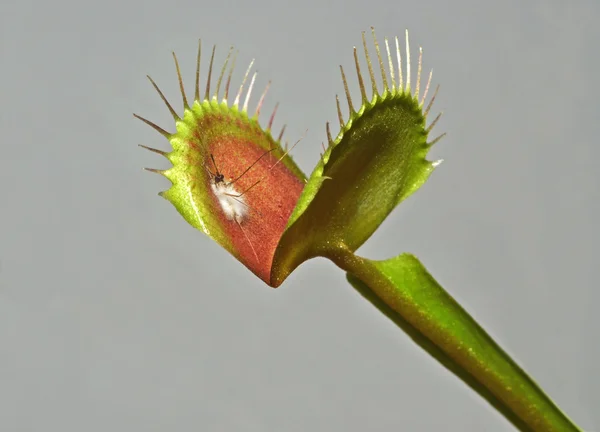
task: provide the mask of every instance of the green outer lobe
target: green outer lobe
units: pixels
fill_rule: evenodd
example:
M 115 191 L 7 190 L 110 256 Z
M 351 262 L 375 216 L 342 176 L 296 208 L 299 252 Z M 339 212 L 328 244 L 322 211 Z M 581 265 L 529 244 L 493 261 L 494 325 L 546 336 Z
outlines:
M 373 261 L 356 256 L 350 250 L 330 257 L 334 262 L 367 285 L 383 301 L 485 387 L 534 431 L 579 431 L 578 427 L 572 423 L 540 388 L 493 340 L 461 306 L 441 287 L 414 256 L 406 254 L 384 261 Z
M 276 252 L 271 283 L 276 286 L 297 266 L 306 259 L 321 255 L 327 256 L 332 251 L 339 247 L 355 250 L 365 242 L 398 204 L 415 191 L 426 181 L 434 168 L 433 164 L 425 159 L 430 146 L 427 142 L 427 134 L 422 107 L 414 97 L 405 92 L 385 92 L 381 96 L 376 95 L 371 103 L 365 103 L 358 113 L 353 114 L 312 174 L 288 223 L 288 228 L 284 234 Z

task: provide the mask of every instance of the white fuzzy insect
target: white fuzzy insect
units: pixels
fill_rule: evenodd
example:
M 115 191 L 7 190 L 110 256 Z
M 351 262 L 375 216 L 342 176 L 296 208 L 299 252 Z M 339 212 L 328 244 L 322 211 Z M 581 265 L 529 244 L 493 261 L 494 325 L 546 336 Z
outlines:
M 224 175 L 218 169 L 213 154 L 210 155 L 214 166 L 215 174 L 206 166 L 205 167 L 211 178 L 210 183 L 212 191 L 217 199 L 222 210 L 228 220 L 236 222 L 248 242 L 257 261 L 259 261 L 257 253 L 242 225 L 242 221 L 248 217 L 249 207 L 243 195 L 246 191 L 240 193 L 235 189 L 234 184 L 241 176 L 231 181 L 226 181 Z M 248 171 L 246 170 L 242 175 Z
M 228 220 L 234 220 L 241 228 L 241 223 L 248 215 L 250 207 L 244 198 L 244 194 L 250 190 L 259 183 L 262 179 L 258 180 L 252 185 L 241 193 L 236 190 L 233 184 L 242 177 L 265 156 L 275 149 L 270 149 L 266 151 L 244 171 L 236 178 L 230 181 L 226 181 L 223 173 L 220 172 L 215 161 L 213 154 L 210 155 L 215 170 L 214 174 L 208 167 L 205 167 L 211 178 L 211 188 L 220 205 L 223 212 Z M 269 169 L 271 169 L 281 161 L 282 157 Z
M 248 206 L 243 196 L 235 188 L 233 184 L 227 183 L 224 179 L 223 174 L 217 173 L 213 178 L 211 182 L 211 188 L 219 203 L 223 212 L 228 220 L 235 220 L 239 225 L 248 215 Z
M 242 193 L 238 192 L 234 186 L 236 179 L 232 181 L 226 181 L 223 173 L 219 171 L 213 155 L 210 155 L 215 170 L 214 174 L 207 166 L 206 168 L 211 178 L 210 184 L 212 191 L 217 199 L 222 210 L 228 220 L 233 220 L 239 225 L 248 215 L 249 207 Z

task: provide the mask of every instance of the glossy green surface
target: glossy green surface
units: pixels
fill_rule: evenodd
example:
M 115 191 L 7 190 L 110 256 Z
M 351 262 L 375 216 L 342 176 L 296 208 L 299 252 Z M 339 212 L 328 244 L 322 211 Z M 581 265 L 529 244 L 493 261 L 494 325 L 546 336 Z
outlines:
M 419 67 L 414 88 L 410 85 L 410 61 L 405 72 L 395 69 L 392 55 L 388 56 L 390 69 L 386 70 L 376 40 L 375 45 L 379 60 L 383 89 L 379 90 L 363 33 L 367 63 L 372 93 L 371 99 L 367 100 L 364 80 L 355 50 L 356 69 L 362 96 L 360 108 L 355 112 L 350 94 L 346 93 L 350 115 L 345 123 L 338 102 L 338 110 L 341 129 L 335 140 L 329 133 L 329 145 L 318 164 L 313 171 L 293 213 L 276 252 L 272 272 L 272 285 L 278 286 L 294 268 L 307 259 L 317 256 L 326 256 L 339 247 L 356 251 L 375 231 L 397 205 L 421 187 L 427 180 L 437 164 L 426 159 L 426 155 L 437 138 L 428 142 L 429 132 L 436 120 L 427 126 L 427 117 L 433 98 L 428 106 L 424 107 L 424 97 L 419 101 L 421 71 Z M 347 90 L 346 76 L 342 71 L 344 86 Z
M 359 257 L 348 251 L 332 257 L 336 264 L 349 272 L 349 281 L 368 298 L 367 289 L 371 291 L 396 313 L 420 335 L 432 342 L 439 350 L 431 353 L 443 362 L 448 358 L 452 364 L 446 366 L 464 380 L 511 420 L 516 427 L 522 430 L 547 431 L 575 431 L 579 430 L 526 373 L 507 355 L 485 331 L 434 279 L 416 257 L 406 253 L 384 261 L 374 261 Z M 484 391 L 477 385 L 473 385 L 471 377 L 490 392 Z M 444 358 L 438 358 L 439 351 L 443 352 Z
M 326 162 L 318 174 L 313 173 L 309 181 L 310 187 L 318 182 L 318 189 L 310 199 L 306 195 L 302 198 L 311 201 L 305 210 L 292 222 L 280 243 L 281 249 L 292 250 L 299 262 L 309 257 L 323 254 L 333 244 L 342 244 L 354 251 L 367 240 L 396 206 L 400 202 L 419 188 L 427 179 L 434 168 L 433 164 L 424 158 L 430 146 L 426 143 L 425 119 L 417 102 L 409 95 L 403 94 L 377 98 L 373 104 L 369 104 L 352 122 L 350 127 L 341 136 L 338 144 L 332 147 Z

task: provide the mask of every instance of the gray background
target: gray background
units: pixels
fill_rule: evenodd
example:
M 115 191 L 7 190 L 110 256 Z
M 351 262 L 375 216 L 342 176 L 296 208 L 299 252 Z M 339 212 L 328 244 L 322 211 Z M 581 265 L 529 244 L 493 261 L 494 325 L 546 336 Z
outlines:
M 274 79 L 264 114 L 278 101 L 282 103 L 276 124 L 289 123 L 287 136 L 294 141 L 309 127 L 309 133 L 293 154 L 307 173 L 318 159 L 326 120 L 336 120 L 334 94 L 342 91 L 338 65 L 352 66 L 352 46 L 360 44 L 360 32 L 374 25 L 381 39 L 410 31 L 413 48 L 424 46 L 426 70 L 434 66 L 434 83 L 443 85 L 434 111 L 446 112 L 435 131 L 448 133 L 431 154 L 446 160 L 420 192 L 403 204 L 360 251 L 365 256 L 382 259 L 408 250 L 418 255 L 440 282 L 496 337 L 572 418 L 587 430 L 600 430 L 600 389 L 596 269 L 598 265 L 599 113 L 598 2 L 359 1 L 247 2 L 207 1 L 106 2 L 5 0 L 0 7 L 0 179 L 2 187 L 0 222 L 0 431 L 267 431 L 513 430 L 508 422 L 416 345 L 345 283 L 344 274 L 324 259 L 304 263 L 278 291 L 268 288 L 210 240 L 188 226 L 168 203 L 155 195 L 169 183 L 140 169 L 145 166 L 168 167 L 166 161 L 135 146 L 139 143 L 168 149 L 167 141 L 131 116 L 136 111 L 170 130 L 173 121 L 144 76 L 149 72 L 173 101 L 179 100 L 170 51 L 177 50 L 191 95 L 197 39 L 218 44 L 218 65 L 231 43 L 240 49 L 238 78 L 250 58 L 257 57 L 258 89 Z

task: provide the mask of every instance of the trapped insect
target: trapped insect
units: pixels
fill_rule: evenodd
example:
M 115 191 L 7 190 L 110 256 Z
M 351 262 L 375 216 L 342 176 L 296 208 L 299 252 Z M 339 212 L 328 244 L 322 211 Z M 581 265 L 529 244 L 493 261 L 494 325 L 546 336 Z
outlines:
M 236 189 L 234 184 L 241 178 L 257 163 L 266 155 L 270 153 L 274 149 L 270 149 L 265 152 L 243 172 L 237 177 L 230 181 L 226 181 L 224 174 L 219 171 L 218 167 L 213 154 L 211 152 L 210 157 L 215 170 L 214 174 L 206 165 L 205 167 L 211 178 L 210 183 L 212 192 L 216 197 L 223 212 L 228 220 L 235 220 L 236 223 L 241 224 L 244 219 L 248 216 L 248 211 L 251 207 L 247 203 L 244 197 L 246 193 L 259 183 L 262 179 L 258 180 L 249 187 L 240 193 Z

